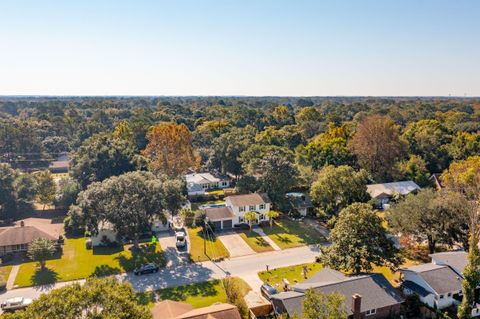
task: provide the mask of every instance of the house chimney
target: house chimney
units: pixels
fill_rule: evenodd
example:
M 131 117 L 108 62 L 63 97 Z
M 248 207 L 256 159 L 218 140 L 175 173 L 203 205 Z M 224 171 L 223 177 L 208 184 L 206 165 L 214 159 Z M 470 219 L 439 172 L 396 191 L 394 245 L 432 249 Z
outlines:
M 352 297 L 352 309 L 353 315 L 352 319 L 361 319 L 361 295 L 357 294 L 354 294 Z

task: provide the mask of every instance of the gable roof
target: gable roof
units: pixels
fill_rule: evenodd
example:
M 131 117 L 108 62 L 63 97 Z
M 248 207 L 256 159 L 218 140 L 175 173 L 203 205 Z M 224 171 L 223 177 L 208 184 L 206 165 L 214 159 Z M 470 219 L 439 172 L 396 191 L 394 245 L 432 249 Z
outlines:
M 240 314 L 236 306 L 229 304 L 223 303 L 219 303 L 221 304 L 216 304 L 206 307 L 194 309 L 182 314 L 176 317 L 178 319 L 237 319 L 241 319 Z
M 0 246 L 8 246 L 15 245 L 28 244 L 37 239 L 43 238 L 42 239 L 54 240 L 58 239 L 53 236 L 44 232 L 37 228 L 33 226 L 25 226 L 21 227 L 15 227 L 4 229 L 0 234 Z
M 228 219 L 236 217 L 230 207 L 216 207 L 214 208 L 209 208 L 205 209 L 206 216 L 208 217 L 210 221 L 215 221 L 223 219 Z
M 185 175 L 185 177 L 187 184 L 192 183 L 196 184 L 215 183 L 220 182 L 220 179 L 214 176 L 210 173 L 191 173 L 193 174 L 189 174 Z
M 367 185 L 367 191 L 373 199 L 383 194 L 390 196 L 397 194 L 404 195 L 408 194 L 413 191 L 421 189 L 415 182 L 411 181 L 403 181 L 399 182 L 388 183 L 378 184 L 373 184 Z
M 435 264 L 442 264 L 447 265 L 457 270 L 462 274 L 464 269 L 468 262 L 467 259 L 467 252 L 463 251 L 452 251 L 450 252 L 444 252 L 431 254 L 429 255 L 432 259 Z
M 170 300 L 164 300 L 155 304 L 155 305 L 151 310 L 152 315 L 154 319 L 175 319 L 180 315 L 186 313 L 194 308 L 189 304 L 184 303 Z
M 226 200 L 230 200 L 233 206 L 237 206 L 238 207 L 242 206 L 255 205 L 270 203 L 270 199 L 269 199 L 267 194 L 261 193 L 253 193 L 251 194 L 235 195 L 226 197 Z
M 400 271 L 413 271 L 419 276 L 433 289 L 436 294 L 441 294 L 458 291 L 462 289 L 461 283 L 462 279 L 453 269 L 448 266 L 442 265 L 437 265 L 431 263 L 427 264 L 420 265 L 408 267 Z
M 352 295 L 357 294 L 362 296 L 361 309 L 361 313 L 368 310 L 382 308 L 392 306 L 403 302 L 403 299 L 382 274 L 369 274 L 358 276 L 348 277 L 341 279 L 337 282 L 315 283 L 299 284 L 293 286 L 294 292 L 280 293 L 271 297 L 275 306 L 280 303 L 283 308 L 290 316 L 294 314 L 301 315 L 304 293 L 307 289 L 312 288 L 316 291 L 322 293 L 332 293 L 336 292 L 342 294 L 345 298 L 345 303 L 348 316 L 353 314 L 350 306 Z M 326 278 L 330 277 L 327 274 Z
M 338 271 L 334 270 L 330 268 L 323 268 L 323 269 L 319 271 L 313 275 L 309 278 L 302 282 L 303 284 L 308 283 L 308 284 L 313 283 L 321 283 L 338 282 L 343 280 L 347 280 L 349 277 L 348 277 L 344 274 Z

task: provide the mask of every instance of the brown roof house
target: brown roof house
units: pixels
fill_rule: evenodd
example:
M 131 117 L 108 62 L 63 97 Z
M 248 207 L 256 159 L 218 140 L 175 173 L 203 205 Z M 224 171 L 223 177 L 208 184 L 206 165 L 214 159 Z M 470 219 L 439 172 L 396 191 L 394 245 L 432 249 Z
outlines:
M 266 194 L 253 193 L 249 194 L 229 196 L 225 198 L 225 206 L 207 207 L 205 210 L 206 216 L 211 223 L 213 223 L 215 230 L 224 230 L 233 228 L 235 225 L 246 224 L 244 216 L 247 212 L 254 211 L 257 215 L 257 222 L 267 221 L 268 219 L 265 215 L 270 209 L 271 202 Z
M 33 226 L 22 226 L 16 227 L 7 228 L 0 230 L 0 256 L 2 256 L 9 253 L 26 251 L 30 243 L 35 240 L 40 239 L 46 239 L 54 241 L 58 239 L 51 235 Z
M 215 304 L 207 307 L 194 309 L 191 305 L 180 302 L 168 300 L 163 300 L 165 301 L 158 302 L 151 310 L 154 319 L 242 319 L 236 306 L 224 303 Z

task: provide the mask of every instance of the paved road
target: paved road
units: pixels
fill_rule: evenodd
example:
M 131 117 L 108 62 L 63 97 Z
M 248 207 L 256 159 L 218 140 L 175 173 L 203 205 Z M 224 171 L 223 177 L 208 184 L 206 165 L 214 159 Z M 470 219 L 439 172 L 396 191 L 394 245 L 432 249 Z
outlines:
M 173 232 L 165 232 L 157 234 L 158 240 L 167 260 L 167 267 L 175 267 L 185 263 L 189 263 L 189 256 L 188 252 L 189 242 L 187 239 L 187 247 L 185 247 L 180 250 L 176 248 L 176 240 L 175 236 Z
M 270 269 L 310 262 L 313 262 L 318 253 L 318 248 L 314 246 L 304 246 L 302 247 L 238 257 L 216 263 L 212 262 L 208 262 L 188 264 L 180 264 L 162 269 L 159 273 L 155 274 L 140 276 L 135 276 L 132 274 L 126 274 L 118 275 L 119 280 L 130 282 L 135 290 L 139 292 L 158 289 L 191 283 L 207 281 L 207 280 L 224 278 L 227 274 L 241 278 L 251 285 L 253 289 L 258 290 L 261 282 L 256 273 L 265 269 L 266 265 L 269 265 Z M 59 288 L 72 282 L 64 282 L 52 285 L 14 289 L 6 292 L 0 295 L 0 300 L 21 296 L 29 298 L 36 298 L 41 294 L 55 288 Z

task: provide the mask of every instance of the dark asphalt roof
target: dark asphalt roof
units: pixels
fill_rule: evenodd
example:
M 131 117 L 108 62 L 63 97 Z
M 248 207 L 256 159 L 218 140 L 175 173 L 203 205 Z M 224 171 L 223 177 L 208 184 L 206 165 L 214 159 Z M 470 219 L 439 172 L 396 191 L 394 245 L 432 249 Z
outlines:
M 321 293 L 339 293 L 345 297 L 346 309 L 348 314 L 352 316 L 351 303 L 351 299 L 354 294 L 358 294 L 362 296 L 361 309 L 361 313 L 369 310 L 392 306 L 403 302 L 403 298 L 399 294 L 382 274 L 371 274 L 359 276 L 350 277 L 335 283 L 309 283 L 307 287 L 301 284 L 293 286 L 295 292 L 283 293 L 275 295 L 275 300 L 274 305 L 278 305 L 280 310 L 282 308 L 290 315 L 296 314 L 301 316 L 302 312 L 303 292 L 310 287 Z
M 338 271 L 334 270 L 330 268 L 323 268 L 323 269 L 319 271 L 313 275 L 309 278 L 302 282 L 302 284 L 313 283 L 320 283 L 337 282 L 343 280 L 345 280 L 349 278 L 344 274 Z
M 457 273 L 447 266 L 441 266 L 438 268 L 421 272 L 418 273 L 437 294 L 442 294 L 450 292 L 458 291 L 462 289 L 461 280 Z
M 432 293 L 428 291 L 421 286 L 411 281 L 408 280 L 402 283 L 402 285 L 403 287 L 408 289 L 414 292 L 423 297 L 425 297 Z

